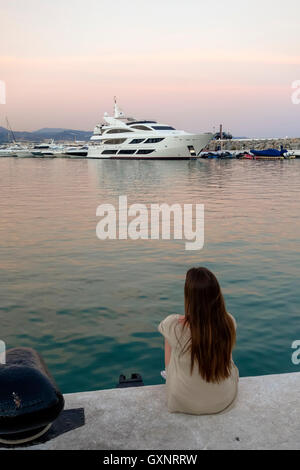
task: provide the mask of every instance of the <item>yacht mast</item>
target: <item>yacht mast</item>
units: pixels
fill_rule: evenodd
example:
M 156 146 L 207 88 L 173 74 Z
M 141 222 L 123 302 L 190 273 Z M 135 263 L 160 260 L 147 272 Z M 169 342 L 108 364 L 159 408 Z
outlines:
M 8 131 L 10 132 L 13 143 L 17 143 L 16 142 L 15 136 L 11 127 L 8 120 L 7 115 L 6 118 L 6 123 Z

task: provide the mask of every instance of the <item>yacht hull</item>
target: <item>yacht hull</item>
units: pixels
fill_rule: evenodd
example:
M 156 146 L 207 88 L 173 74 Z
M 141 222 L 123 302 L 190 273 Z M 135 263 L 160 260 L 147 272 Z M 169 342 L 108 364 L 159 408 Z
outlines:
M 17 155 L 14 152 L 10 151 L 1 151 L 0 153 L 0 157 L 13 157 Z
M 164 138 L 162 142 L 154 145 L 150 143 L 146 145 L 142 144 L 133 146 L 125 143 L 121 145 L 110 145 L 110 146 L 100 143 L 96 143 L 89 145 L 87 158 L 102 159 L 124 159 L 155 160 L 177 160 L 194 159 L 198 157 L 200 153 L 214 136 L 210 133 L 198 134 L 174 135 Z M 115 153 L 111 154 L 107 153 L 103 154 L 104 150 L 106 152 L 110 151 Z M 127 154 L 125 153 L 130 150 L 135 153 Z M 149 151 L 149 153 L 140 153 L 138 152 Z
M 30 151 L 24 150 L 23 151 L 19 151 L 15 152 L 15 155 L 20 158 L 28 158 L 33 157 L 33 155 Z
M 67 152 L 66 151 L 65 156 L 68 156 L 70 158 L 79 158 L 86 157 L 87 155 L 87 151 L 83 152 Z

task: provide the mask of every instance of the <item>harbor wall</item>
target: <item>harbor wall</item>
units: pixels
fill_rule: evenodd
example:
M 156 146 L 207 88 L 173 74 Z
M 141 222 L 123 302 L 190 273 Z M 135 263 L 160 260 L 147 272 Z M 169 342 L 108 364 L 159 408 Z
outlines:
M 263 150 L 268 148 L 272 148 L 280 150 L 281 146 L 289 150 L 300 150 L 300 138 L 284 138 L 280 139 L 244 139 L 216 140 L 212 140 L 209 144 L 207 148 L 210 151 L 215 151 L 222 147 L 222 150 L 242 150 L 240 151 L 253 149 L 258 150 Z
M 85 425 L 61 435 L 43 444 L 33 446 L 28 449 L 92 449 L 97 450 L 110 449 L 133 450 L 140 449 L 173 450 L 186 449 L 190 450 L 213 449 L 300 449 L 300 408 L 299 403 L 300 381 L 300 372 L 284 374 L 240 378 L 239 391 L 236 401 L 228 410 L 220 414 L 199 416 L 169 413 L 166 407 L 166 394 L 165 385 L 93 391 L 65 395 L 66 409 L 85 407 Z

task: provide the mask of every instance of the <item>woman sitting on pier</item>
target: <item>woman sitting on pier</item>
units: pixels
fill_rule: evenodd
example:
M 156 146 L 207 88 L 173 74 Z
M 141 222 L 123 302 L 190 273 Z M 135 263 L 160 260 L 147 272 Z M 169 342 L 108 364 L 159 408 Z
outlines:
M 184 290 L 185 310 L 185 316 L 179 315 L 170 315 L 161 322 L 158 328 L 165 338 L 165 356 L 167 399 L 168 411 L 173 412 L 179 412 L 193 414 L 208 414 L 221 412 L 232 403 L 236 396 L 238 387 L 239 373 L 232 359 L 232 351 L 236 337 L 236 324 L 234 318 L 226 311 L 224 299 L 218 282 L 214 274 L 204 267 L 190 269 L 187 273 Z

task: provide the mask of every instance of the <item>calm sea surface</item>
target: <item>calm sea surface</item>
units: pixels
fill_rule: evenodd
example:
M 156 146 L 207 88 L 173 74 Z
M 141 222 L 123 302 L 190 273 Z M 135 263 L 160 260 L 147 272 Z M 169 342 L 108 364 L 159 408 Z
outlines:
M 240 161 L 132 161 L 0 158 L 0 337 L 9 347 L 24 346 L 34 347 L 42 354 L 62 391 L 71 392 L 115 387 L 120 373 L 141 372 L 146 385 L 161 383 L 160 372 L 163 368 L 163 340 L 157 331 L 157 325 L 166 316 L 173 313 L 183 314 L 183 291 L 185 272 L 192 266 L 206 266 L 216 274 L 223 289 L 228 310 L 235 316 L 239 328 L 234 358 L 242 376 L 300 371 L 300 365 L 293 365 L 291 343 L 300 338 L 300 294 L 299 283 L 300 261 L 300 160 L 272 162 Z M 96 236 L 96 207 L 103 203 L 118 204 L 118 195 L 128 195 L 128 203 L 205 203 L 205 245 L 201 251 L 186 251 L 184 241 L 140 240 L 99 240 Z

